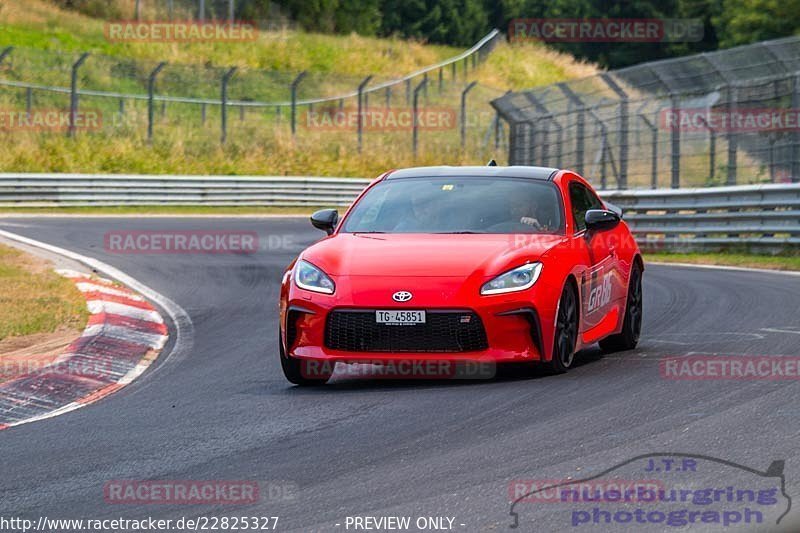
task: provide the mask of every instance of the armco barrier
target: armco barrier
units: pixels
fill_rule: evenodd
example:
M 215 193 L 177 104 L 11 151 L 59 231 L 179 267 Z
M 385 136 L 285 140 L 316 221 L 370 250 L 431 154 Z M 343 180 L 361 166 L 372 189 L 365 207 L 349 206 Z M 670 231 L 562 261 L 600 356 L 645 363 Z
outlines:
M 0 174 L 0 207 L 16 207 L 170 205 L 310 207 L 348 205 L 370 181 L 366 179 L 307 177 L 209 176 L 165 176 L 65 174 Z M 676 189 L 604 191 L 600 194 L 607 200 L 623 208 L 625 219 L 644 247 L 672 250 L 709 249 L 735 247 L 780 250 L 800 246 L 800 184 L 771 184 L 698 189 Z
M 266 206 L 293 207 L 349 204 L 370 180 L 347 178 L 226 176 L 108 175 L 70 174 L 0 174 L 0 207 L 48 207 L 157 205 L 182 206 L 200 205 L 213 206 Z
M 780 251 L 800 246 L 800 184 L 769 184 L 695 189 L 678 189 L 607 191 L 602 192 L 604 199 L 623 208 L 624 218 L 644 248 L 683 251 L 738 248 Z

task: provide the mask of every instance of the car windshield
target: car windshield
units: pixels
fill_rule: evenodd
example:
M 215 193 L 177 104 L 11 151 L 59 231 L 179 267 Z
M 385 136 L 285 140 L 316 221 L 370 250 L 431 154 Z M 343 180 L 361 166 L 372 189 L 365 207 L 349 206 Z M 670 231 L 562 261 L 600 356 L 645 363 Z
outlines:
M 501 234 L 562 233 L 563 221 L 559 191 L 553 183 L 530 179 L 506 178 L 444 177 L 440 178 L 414 178 L 387 180 L 378 183 L 360 199 L 346 219 L 342 231 L 349 233 L 488 233 Z

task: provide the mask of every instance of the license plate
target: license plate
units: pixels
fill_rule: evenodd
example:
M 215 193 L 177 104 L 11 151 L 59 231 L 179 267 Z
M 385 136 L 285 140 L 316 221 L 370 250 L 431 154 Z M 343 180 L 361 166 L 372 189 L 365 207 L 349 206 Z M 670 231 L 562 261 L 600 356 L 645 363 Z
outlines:
M 378 324 L 389 325 L 407 325 L 424 324 L 426 316 L 424 311 L 394 310 L 376 310 L 376 321 Z

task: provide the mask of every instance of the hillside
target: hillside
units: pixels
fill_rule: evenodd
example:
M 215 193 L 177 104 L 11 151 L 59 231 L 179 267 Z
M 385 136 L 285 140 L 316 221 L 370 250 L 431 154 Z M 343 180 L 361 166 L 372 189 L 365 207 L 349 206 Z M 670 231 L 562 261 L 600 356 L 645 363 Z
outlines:
M 470 94 L 466 149 L 460 147 L 457 124 L 451 122 L 449 131 L 422 132 L 417 159 L 412 156 L 409 131 L 366 132 L 363 153 L 359 154 L 354 131 L 313 131 L 301 129 L 295 139 L 290 136 L 285 110 L 262 108 L 232 110 L 227 145 L 219 146 L 219 109 L 193 104 L 159 106 L 152 143 L 146 140 L 147 109 L 144 101 L 81 97 L 81 106 L 99 111 L 104 118 L 102 130 L 79 132 L 75 139 L 67 139 L 62 132 L 10 131 L 1 134 L 7 149 L 0 153 L 0 169 L 7 171 L 110 172 L 343 175 L 371 176 L 386 168 L 422 163 L 475 163 L 497 154 L 489 141 L 493 112 L 488 102 L 510 89 L 520 89 L 588 75 L 595 67 L 532 43 L 510 45 L 502 43 L 465 80 L 460 64 L 454 80 L 446 68 L 441 91 L 432 83 L 421 104 L 449 109 L 452 117 L 457 117 L 460 92 L 471 80 L 480 83 Z M 220 72 L 230 65 L 241 68 L 231 83 L 231 99 L 266 101 L 287 101 L 289 81 L 302 69 L 310 72 L 300 88 L 300 99 L 351 92 L 363 76 L 374 75 L 373 83 L 393 79 L 461 53 L 462 49 L 397 39 L 380 39 L 356 35 L 332 36 L 286 29 L 260 32 L 256 41 L 229 43 L 112 43 L 105 40 L 103 20 L 60 8 L 42 0 L 0 0 L 0 47 L 17 47 L 6 62 L 12 68 L 0 71 L 0 79 L 46 86 L 69 87 L 69 66 L 83 50 L 93 52 L 81 71 L 80 88 L 145 95 L 147 73 L 159 60 L 169 62 L 159 81 L 158 92 L 163 95 L 218 99 Z M 69 99 L 62 94 L 36 89 L 29 94 L 33 108 L 66 108 Z M 0 108 L 26 109 L 26 91 L 0 86 Z M 389 96 L 393 108 L 409 105 L 400 86 Z M 352 99 L 342 103 L 349 108 L 356 104 Z M 301 113 L 313 112 L 313 108 L 302 108 Z

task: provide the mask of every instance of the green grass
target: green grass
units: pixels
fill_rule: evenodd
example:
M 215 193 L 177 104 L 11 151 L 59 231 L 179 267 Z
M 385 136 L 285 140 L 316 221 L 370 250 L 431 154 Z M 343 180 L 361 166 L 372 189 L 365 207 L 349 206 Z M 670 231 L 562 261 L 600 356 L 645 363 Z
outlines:
M 436 72 L 420 105 L 449 108 L 457 118 L 461 90 L 472 80 L 480 83 L 469 95 L 466 147 L 461 147 L 458 124 L 444 131 L 420 131 L 419 153 L 413 154 L 410 131 L 366 132 L 360 153 L 354 131 L 322 131 L 302 128 L 304 108 L 300 110 L 298 135 L 293 139 L 288 126 L 288 108 L 279 116 L 274 108 L 248 110 L 242 122 L 237 109 L 230 109 L 228 141 L 224 147 L 220 145 L 220 112 L 216 106 L 208 106 L 204 123 L 200 105 L 170 103 L 156 110 L 153 142 L 146 139 L 147 109 L 144 101 L 125 101 L 125 114 L 120 113 L 117 99 L 81 96 L 80 108 L 102 112 L 102 130 L 78 133 L 74 140 L 58 132 L 0 131 L 0 169 L 9 172 L 82 172 L 159 174 L 302 175 L 373 177 L 388 169 L 427 164 L 482 164 L 492 157 L 503 165 L 507 148 L 494 149 L 490 127 L 495 113 L 489 102 L 505 92 L 590 75 L 597 69 L 535 43 L 500 44 L 484 63 L 464 76 L 462 62 L 454 80 L 450 67 L 443 70 L 444 89 L 440 94 Z M 222 66 L 235 65 L 240 68 L 230 84 L 230 98 L 280 102 L 289 99 L 289 82 L 300 69 L 310 71 L 300 87 L 300 98 L 337 95 L 354 89 L 363 76 L 375 75 L 375 82 L 401 76 L 460 53 L 462 49 L 394 39 L 324 35 L 289 30 L 262 32 L 256 42 L 179 44 L 171 43 L 112 44 L 105 39 L 102 20 L 63 10 L 44 0 L 0 0 L 0 46 L 13 45 L 18 47 L 0 67 L 0 78 L 57 86 L 69 86 L 69 66 L 81 50 L 93 52 L 81 70 L 80 88 L 146 94 L 147 74 L 158 60 L 170 62 L 157 81 L 157 94 L 218 98 Z M 34 90 L 33 109 L 68 109 L 69 95 Z M 25 90 L 0 90 L 0 109 L 25 110 Z M 404 87 L 395 87 L 391 95 L 393 108 L 408 108 Z M 385 93 L 370 95 L 370 106 L 384 106 Z M 345 106 L 355 107 L 353 98 Z
M 735 253 L 680 253 L 659 252 L 655 253 L 645 253 L 646 262 L 668 262 L 713 265 L 718 265 L 781 270 L 800 271 L 800 255 L 766 255 Z
M 0 44 L 76 53 L 86 51 L 99 54 L 137 59 L 178 63 L 228 65 L 257 68 L 300 71 L 336 72 L 342 74 L 396 74 L 398 69 L 412 70 L 441 60 L 460 52 L 457 48 L 442 46 L 431 46 L 394 39 L 380 39 L 357 36 L 332 36 L 288 30 L 282 31 L 260 32 L 258 40 L 251 42 L 174 43 L 118 43 L 107 41 L 104 32 L 105 21 L 62 9 L 45 0 L 0 0 Z
M 43 269 L 39 263 L 15 249 L 0 245 L 0 340 L 11 337 L 54 332 L 61 328 L 79 329 L 85 325 L 88 317 L 85 300 L 72 282 L 47 269 Z

